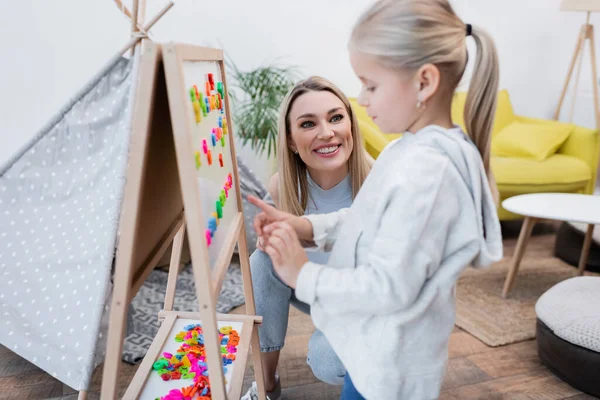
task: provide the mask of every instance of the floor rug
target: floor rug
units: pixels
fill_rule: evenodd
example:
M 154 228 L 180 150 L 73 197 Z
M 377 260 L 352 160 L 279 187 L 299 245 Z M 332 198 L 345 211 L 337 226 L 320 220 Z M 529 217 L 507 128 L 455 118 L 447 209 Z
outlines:
M 134 364 L 141 362 L 160 327 L 157 316 L 158 312 L 163 309 L 167 282 L 168 272 L 161 269 L 155 269 L 150 275 L 133 300 L 128 313 L 127 330 L 127 335 L 124 342 L 123 353 L 123 361 Z M 244 298 L 241 271 L 238 265 L 232 263 L 226 275 L 216 308 L 218 313 L 226 313 L 245 302 Z M 191 264 L 187 264 L 179 273 L 176 288 L 176 294 L 173 309 L 179 311 L 198 311 L 197 300 Z
M 576 269 L 551 255 L 554 236 L 547 236 L 530 243 L 522 260 L 515 284 L 507 299 L 500 297 L 511 260 L 513 254 L 506 254 L 503 260 L 484 270 L 467 269 L 459 280 L 457 290 L 457 314 L 456 325 L 473 335 L 489 346 L 498 346 L 535 338 L 535 304 L 541 295 L 555 284 L 576 275 Z

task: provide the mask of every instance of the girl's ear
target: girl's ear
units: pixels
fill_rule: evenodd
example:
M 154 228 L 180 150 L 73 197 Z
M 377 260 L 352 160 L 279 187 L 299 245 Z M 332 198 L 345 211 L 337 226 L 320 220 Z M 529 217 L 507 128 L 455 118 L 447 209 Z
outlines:
M 424 103 L 428 100 L 436 93 L 439 88 L 441 76 L 438 67 L 432 64 L 426 64 L 421 66 L 417 72 L 416 77 L 418 86 L 417 98 L 419 102 Z

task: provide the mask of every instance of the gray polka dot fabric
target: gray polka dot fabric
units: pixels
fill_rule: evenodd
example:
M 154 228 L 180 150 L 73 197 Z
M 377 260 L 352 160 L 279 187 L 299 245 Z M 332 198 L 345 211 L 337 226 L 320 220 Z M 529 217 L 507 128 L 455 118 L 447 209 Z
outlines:
M 94 368 L 103 355 L 97 346 L 104 341 L 101 325 L 110 291 L 110 278 L 126 171 L 129 140 L 134 62 L 118 56 L 98 75 L 21 151 L 0 170 L 0 343 L 75 389 L 86 389 Z

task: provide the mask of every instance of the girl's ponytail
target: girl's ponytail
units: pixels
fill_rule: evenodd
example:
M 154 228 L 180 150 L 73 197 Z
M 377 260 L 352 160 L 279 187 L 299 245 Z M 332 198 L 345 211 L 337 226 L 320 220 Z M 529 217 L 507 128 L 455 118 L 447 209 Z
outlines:
M 480 152 L 496 204 L 499 200 L 495 180 L 491 172 L 490 161 L 491 133 L 496 110 L 499 81 L 499 65 L 497 51 L 493 40 L 487 32 L 481 29 L 467 25 L 466 30 L 470 32 L 476 44 L 476 58 L 466 100 L 464 112 L 464 119 L 467 132 Z
M 465 105 L 464 116 L 466 131 L 479 150 L 493 192 L 497 191 L 490 169 L 490 155 L 491 133 L 496 108 L 499 79 L 498 57 L 494 41 L 488 33 L 480 28 L 465 24 L 455 13 L 448 0 L 381 0 L 376 2 L 361 16 L 352 32 L 350 43 L 351 48 L 362 53 L 376 57 L 387 66 L 394 68 L 416 70 L 426 63 L 434 64 L 440 68 L 447 93 L 453 93 L 464 74 L 467 60 L 466 36 L 473 36 L 477 46 L 477 53 L 472 78 Z M 494 197 L 498 202 L 497 192 Z

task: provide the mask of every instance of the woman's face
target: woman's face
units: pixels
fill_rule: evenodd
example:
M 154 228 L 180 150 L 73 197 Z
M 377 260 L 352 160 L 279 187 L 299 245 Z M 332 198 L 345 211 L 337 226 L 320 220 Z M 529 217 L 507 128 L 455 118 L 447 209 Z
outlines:
M 343 169 L 347 169 L 348 160 L 353 150 L 353 144 L 351 120 L 342 101 L 335 95 L 328 91 L 311 91 L 301 95 L 295 99 L 288 115 L 290 130 L 290 136 L 289 145 L 292 151 L 296 151 L 307 166 L 309 170 L 333 172 Z

